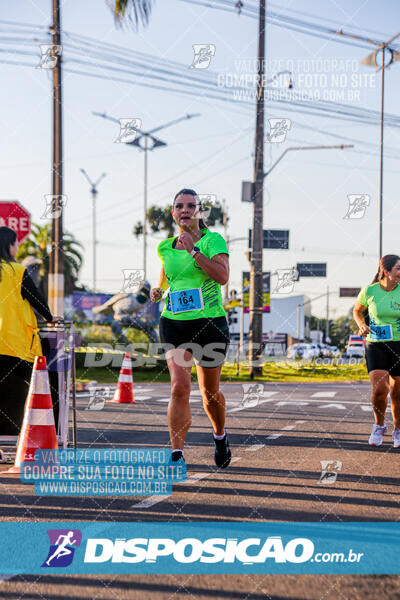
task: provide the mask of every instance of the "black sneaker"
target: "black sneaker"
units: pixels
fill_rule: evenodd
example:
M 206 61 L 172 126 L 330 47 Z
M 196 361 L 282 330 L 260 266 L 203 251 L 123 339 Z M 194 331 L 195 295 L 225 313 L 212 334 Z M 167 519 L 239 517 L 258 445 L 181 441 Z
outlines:
M 173 451 L 172 453 L 171 460 L 172 462 L 176 462 L 185 463 L 185 460 L 182 452 L 180 451 Z
M 215 453 L 214 457 L 216 466 L 219 468 L 226 468 L 230 464 L 231 458 L 231 451 L 229 445 L 228 439 L 226 433 L 224 439 L 218 440 L 213 437 L 214 442 L 215 446 Z

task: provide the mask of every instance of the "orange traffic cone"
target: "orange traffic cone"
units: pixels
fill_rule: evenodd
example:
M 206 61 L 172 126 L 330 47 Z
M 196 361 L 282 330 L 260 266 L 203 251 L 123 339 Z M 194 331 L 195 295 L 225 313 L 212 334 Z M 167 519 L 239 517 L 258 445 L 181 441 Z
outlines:
M 1 473 L 20 473 L 20 466 L 22 461 L 34 461 L 35 449 L 57 449 L 58 447 L 53 410 L 46 359 L 44 356 L 36 356 L 33 368 L 32 376 L 27 400 L 25 407 L 24 419 L 18 441 L 15 462 L 14 466 Z
M 117 388 L 111 401 L 111 402 L 122 403 L 135 403 L 134 397 L 132 372 L 131 355 L 129 352 L 125 353 L 125 354 L 119 376 Z

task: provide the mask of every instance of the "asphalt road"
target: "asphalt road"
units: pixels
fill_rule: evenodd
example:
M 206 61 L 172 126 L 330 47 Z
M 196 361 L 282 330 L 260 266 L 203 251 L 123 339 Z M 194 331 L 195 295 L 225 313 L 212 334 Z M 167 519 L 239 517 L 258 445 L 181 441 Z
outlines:
M 198 388 L 194 385 L 191 397 L 193 424 L 187 440 L 185 456 L 188 467 L 187 482 L 175 485 L 171 497 L 99 497 L 93 498 L 37 497 L 31 484 L 21 484 L 17 476 L 2 476 L 0 480 L 0 519 L 23 521 L 73 520 L 124 521 L 394 521 L 400 518 L 400 504 L 398 467 L 399 451 L 392 449 L 389 431 L 382 448 L 372 448 L 367 444 L 372 422 L 368 384 L 265 384 L 258 398 L 245 396 L 242 384 L 224 383 L 222 388 L 227 400 L 227 430 L 234 458 L 228 470 L 217 471 L 213 462 L 213 447 L 209 422 L 204 413 Z M 251 576 L 247 575 L 213 576 L 118 576 L 20 576 L 0 582 L 0 598 L 39 598 L 43 600 L 71 598 L 193 599 L 226 598 L 256 600 L 288 598 L 351 600 L 369 598 L 400 598 L 400 585 L 398 576 Z M 80 447 L 162 447 L 168 444 L 166 417 L 169 388 L 167 384 L 150 383 L 135 386 L 136 404 L 125 405 L 106 403 L 103 410 L 87 410 L 89 396 L 81 395 L 78 400 L 78 443 Z M 330 461 L 329 483 L 321 483 L 321 461 Z

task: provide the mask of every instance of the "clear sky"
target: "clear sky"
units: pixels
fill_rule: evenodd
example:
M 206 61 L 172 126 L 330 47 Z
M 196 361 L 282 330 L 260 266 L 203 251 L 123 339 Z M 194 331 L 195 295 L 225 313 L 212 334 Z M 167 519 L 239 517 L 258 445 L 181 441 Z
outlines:
M 85 246 L 81 281 L 90 286 L 92 263 L 91 228 L 91 199 L 88 185 L 79 169 L 83 166 L 93 179 L 106 172 L 98 194 L 98 289 L 116 293 L 122 288 L 122 269 L 142 268 L 142 241 L 132 235 L 133 224 L 143 217 L 143 154 L 134 147 L 113 143 L 118 134 L 118 125 L 91 115 L 93 111 L 104 111 L 117 118 L 140 117 L 143 129 L 150 129 L 189 113 L 202 113 L 199 118 L 182 122 L 158 134 L 168 145 L 149 154 L 149 205 L 168 205 L 177 190 L 188 186 L 226 201 L 230 218 L 228 232 L 230 238 L 246 237 L 252 221 L 252 205 L 241 203 L 241 182 L 252 178 L 255 108 L 234 101 L 222 102 L 201 96 L 156 90 L 144 85 L 151 80 L 137 76 L 127 83 L 64 72 L 64 134 L 65 170 L 64 192 L 68 197 L 64 224 Z M 345 121 L 328 115 L 318 117 L 266 100 L 266 118 L 290 118 L 291 126 L 284 143 L 266 143 L 265 169 L 290 145 L 328 145 L 354 142 L 354 149 L 289 153 L 265 181 L 264 228 L 290 229 L 290 251 L 264 251 L 264 271 L 285 268 L 300 262 L 328 262 L 327 279 L 306 278 L 297 283 L 294 292 L 312 297 L 341 286 L 362 287 L 370 282 L 377 269 L 378 241 L 378 209 L 379 125 Z M 192 44 L 214 44 L 216 49 L 206 76 L 216 72 L 222 80 L 245 73 L 253 73 L 257 49 L 257 20 L 245 16 L 190 4 L 177 0 L 157 0 L 147 27 L 117 29 L 105 0 L 62 0 L 62 26 L 66 35 L 78 34 L 178 63 L 186 76 L 193 57 Z M 17 54 L 22 47 L 16 44 L 14 57 L 33 66 L 1 64 L 2 97 L 0 163 L 1 199 L 18 199 L 39 223 L 45 207 L 44 195 L 51 193 L 51 72 L 34 68 L 39 56 L 38 43 L 28 34 L 23 49 L 31 53 L 31 57 Z M 269 75 L 288 68 L 293 72 L 294 94 L 317 95 L 353 107 L 380 110 L 380 81 L 376 69 L 360 65 L 361 60 L 372 51 L 314 37 L 268 24 L 266 45 Z M 380 2 L 358 0 L 277 0 L 268 4 L 268 10 L 384 41 L 398 32 L 398 6 L 395 0 Z M 398 193 L 399 128 L 385 128 L 384 226 L 383 253 L 398 253 L 399 204 Z M 10 59 L 14 49 L 3 41 L 13 28 L 7 21 L 48 27 L 51 19 L 51 0 L 2 0 L 0 49 L 12 49 L 0 56 Z M 400 86 L 400 62 L 386 71 L 386 112 L 397 115 Z M 231 287 L 240 287 L 241 271 L 248 269 L 246 240 L 231 244 Z M 362 219 L 344 219 L 348 206 L 347 194 L 369 194 L 370 202 Z M 160 264 L 155 249 L 162 236 L 155 234 L 148 238 L 148 279 L 156 286 Z M 353 301 L 331 297 L 334 318 L 346 313 Z M 324 316 L 325 299 L 313 302 L 313 314 Z M 64 52 L 65 69 L 80 67 L 72 61 L 78 56 Z M 283 75 L 276 90 L 286 89 Z M 84 70 L 95 72 L 89 64 Z

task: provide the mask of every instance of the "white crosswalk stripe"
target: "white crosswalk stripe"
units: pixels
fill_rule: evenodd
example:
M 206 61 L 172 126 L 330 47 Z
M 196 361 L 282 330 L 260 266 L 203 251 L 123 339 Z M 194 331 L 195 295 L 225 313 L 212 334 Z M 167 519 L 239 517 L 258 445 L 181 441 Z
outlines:
M 266 445 L 262 444 L 257 444 L 250 446 L 246 448 L 245 447 L 245 451 L 250 452 L 254 452 L 264 447 Z

